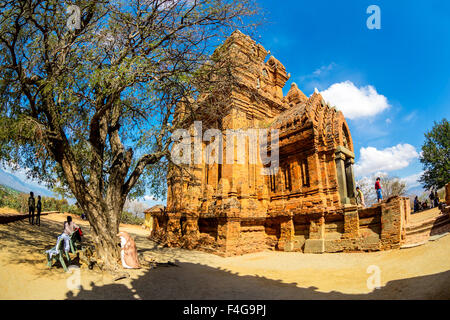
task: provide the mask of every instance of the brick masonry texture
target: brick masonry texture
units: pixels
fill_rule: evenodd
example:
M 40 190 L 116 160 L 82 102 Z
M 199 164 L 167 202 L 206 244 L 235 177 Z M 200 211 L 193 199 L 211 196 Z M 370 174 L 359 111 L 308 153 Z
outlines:
M 273 175 L 261 175 L 262 164 L 241 163 L 223 164 L 194 164 L 184 168 L 172 167 L 168 175 L 167 210 L 153 213 L 154 227 L 151 238 L 166 245 L 208 251 L 224 256 L 237 255 L 265 250 L 301 251 L 315 253 L 351 251 L 371 251 L 398 248 L 404 239 L 406 224 L 410 211 L 408 199 L 399 197 L 389 199 L 371 208 L 357 207 L 355 200 L 355 184 L 353 172 L 354 157 L 352 137 L 343 114 L 335 108 L 328 105 L 318 92 L 307 98 L 294 83 L 285 97 L 282 90 L 289 77 L 284 67 L 273 55 L 266 60 L 268 53 L 263 47 L 239 31 L 235 31 L 220 48 L 229 50 L 228 57 L 244 63 L 249 68 L 236 70 L 240 83 L 231 89 L 230 106 L 221 122 L 221 129 L 279 129 L 279 171 Z M 248 160 L 249 149 L 247 141 L 245 152 Z M 223 145 L 225 155 L 226 141 Z

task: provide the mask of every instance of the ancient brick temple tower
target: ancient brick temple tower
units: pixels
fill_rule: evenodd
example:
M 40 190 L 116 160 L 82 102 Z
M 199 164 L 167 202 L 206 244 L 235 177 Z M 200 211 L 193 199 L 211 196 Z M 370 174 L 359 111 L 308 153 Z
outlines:
M 233 161 L 220 164 L 200 164 L 185 166 L 190 175 L 174 169 L 169 172 L 168 184 L 167 211 L 154 214 L 155 228 L 151 237 L 168 245 L 207 250 L 223 255 L 232 255 L 264 250 L 269 248 L 287 251 L 300 251 L 316 253 L 355 250 L 377 250 L 399 246 L 405 229 L 405 222 L 409 213 L 409 202 L 402 198 L 395 198 L 374 207 L 366 209 L 358 208 L 355 203 L 355 183 L 353 171 L 354 153 L 351 135 L 343 114 L 327 104 L 319 93 L 315 93 L 308 98 L 294 83 L 285 97 L 282 90 L 289 78 L 284 66 L 272 56 L 267 59 L 268 51 L 247 36 L 236 30 L 224 43 L 234 59 L 241 59 L 249 68 L 241 71 L 239 85 L 234 88 L 230 96 L 231 106 L 221 121 L 221 130 L 232 129 L 266 128 L 279 130 L 279 170 L 275 175 L 261 175 L 262 164 L 240 163 Z M 248 142 L 245 151 L 248 159 Z

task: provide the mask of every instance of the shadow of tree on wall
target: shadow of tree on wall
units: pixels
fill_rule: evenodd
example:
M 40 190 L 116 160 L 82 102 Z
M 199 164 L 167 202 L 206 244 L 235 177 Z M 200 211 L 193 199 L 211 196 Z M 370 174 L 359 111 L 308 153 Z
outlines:
M 140 299 L 157 300 L 162 299 L 175 300 L 179 299 L 186 300 L 216 299 L 221 300 L 234 300 L 245 299 L 254 300 L 265 299 L 274 300 L 329 299 L 450 299 L 450 271 L 432 275 L 392 281 L 385 286 L 368 294 L 346 294 L 334 291 L 327 293 L 319 292 L 316 287 L 300 288 L 294 283 L 284 283 L 280 281 L 257 276 L 240 276 L 225 270 L 203 265 L 191 263 L 177 262 L 178 267 L 159 267 L 145 271 L 143 275 L 131 282 L 131 289 L 124 284 L 119 282 L 102 286 L 96 286 L 91 282 L 92 289 L 87 290 L 83 289 L 75 293 L 70 291 L 65 298 L 70 299 Z

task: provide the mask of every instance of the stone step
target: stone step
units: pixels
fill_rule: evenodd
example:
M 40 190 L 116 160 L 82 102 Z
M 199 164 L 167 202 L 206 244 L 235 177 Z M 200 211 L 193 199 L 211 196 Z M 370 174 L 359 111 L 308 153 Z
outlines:
M 429 241 L 423 241 L 414 243 L 406 244 L 405 244 L 400 247 L 400 249 L 405 249 L 412 248 L 426 244 Z
M 425 243 L 432 239 L 435 240 L 441 235 L 446 233 L 450 231 L 450 219 L 447 213 L 444 215 L 439 215 L 432 218 L 421 221 L 407 227 L 406 238 L 402 248 L 408 248 L 417 246 Z
M 450 218 L 446 215 L 442 215 L 438 217 L 433 219 L 429 219 L 421 223 L 417 223 L 413 225 L 407 226 L 406 231 L 407 235 L 411 235 L 417 233 L 418 233 L 438 227 L 445 224 L 450 223 Z
M 429 241 L 435 241 L 450 234 L 450 232 L 446 232 L 442 234 L 438 234 L 436 235 L 430 236 Z
M 438 212 L 438 213 L 419 220 L 417 218 L 413 220 L 409 223 L 408 227 L 413 227 L 434 221 L 437 219 L 444 219 L 449 216 L 448 215 L 447 213 L 443 214 L 442 212 Z

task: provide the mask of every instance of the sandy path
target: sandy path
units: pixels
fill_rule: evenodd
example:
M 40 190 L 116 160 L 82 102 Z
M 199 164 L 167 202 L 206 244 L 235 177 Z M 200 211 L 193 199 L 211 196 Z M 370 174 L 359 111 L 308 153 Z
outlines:
M 44 251 L 54 245 L 56 237 L 61 231 L 64 215 L 51 215 L 42 218 L 41 227 L 32 227 L 25 220 L 0 226 L 0 299 L 209 299 L 381 299 L 430 299 L 441 298 L 450 299 L 450 236 L 410 249 L 371 253 L 333 254 L 314 255 L 310 254 L 277 252 L 270 251 L 237 257 L 223 258 L 210 254 L 173 248 L 161 248 L 145 238 L 148 232 L 137 226 L 123 226 L 120 228 L 133 234 L 140 252 L 145 259 L 153 258 L 160 262 L 176 261 L 177 267 L 165 266 L 129 271 L 130 278 L 114 282 L 111 277 L 96 270 L 81 269 L 80 274 L 81 289 L 73 289 L 75 275 L 63 272 L 61 268 L 48 269 L 45 264 Z M 367 268 L 373 265 L 380 269 L 381 289 L 373 291 L 367 288 L 367 279 L 372 275 L 367 273 Z M 85 221 L 76 220 L 89 239 L 90 228 Z

